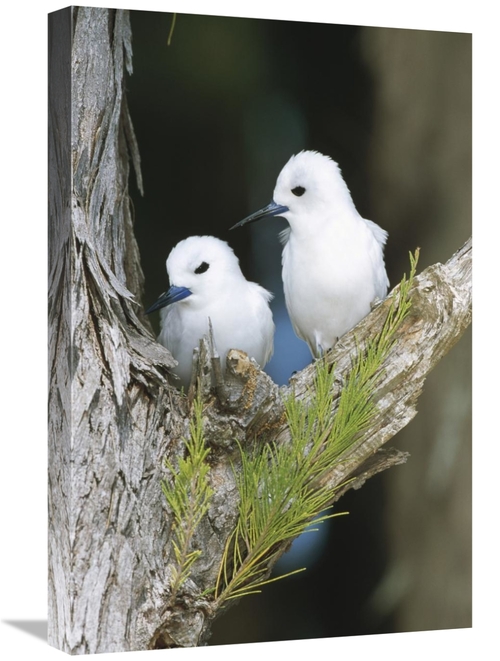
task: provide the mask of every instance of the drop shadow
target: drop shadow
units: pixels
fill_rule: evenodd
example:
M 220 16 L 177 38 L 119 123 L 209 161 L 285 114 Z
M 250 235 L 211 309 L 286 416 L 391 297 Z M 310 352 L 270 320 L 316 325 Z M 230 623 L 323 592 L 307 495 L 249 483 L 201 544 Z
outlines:
M 45 641 L 47 641 L 48 624 L 47 620 L 3 620 L 4 623 L 10 625 L 30 634 Z

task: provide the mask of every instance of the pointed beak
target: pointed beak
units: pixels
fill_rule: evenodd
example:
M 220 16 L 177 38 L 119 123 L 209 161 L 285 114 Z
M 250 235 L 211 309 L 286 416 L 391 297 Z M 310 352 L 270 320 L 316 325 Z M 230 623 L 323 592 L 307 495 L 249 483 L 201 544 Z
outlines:
M 190 290 L 184 287 L 171 286 L 168 291 L 162 294 L 158 299 L 145 313 L 148 314 L 181 300 L 186 298 L 192 294 Z
M 252 214 L 240 221 L 230 228 L 231 230 L 242 226 L 246 224 L 254 222 L 263 218 L 268 217 L 279 216 L 289 211 L 289 208 L 285 206 L 279 205 L 272 200 L 269 204 L 258 211 Z

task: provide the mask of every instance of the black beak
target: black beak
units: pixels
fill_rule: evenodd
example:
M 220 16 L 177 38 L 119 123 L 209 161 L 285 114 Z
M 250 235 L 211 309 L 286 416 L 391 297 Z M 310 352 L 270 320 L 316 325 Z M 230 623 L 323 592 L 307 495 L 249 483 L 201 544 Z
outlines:
M 181 300 L 191 295 L 192 293 L 188 288 L 182 287 L 171 286 L 169 290 L 161 295 L 158 299 L 145 313 L 148 314 L 167 306 L 173 303 Z
M 242 226 L 248 223 L 251 223 L 266 217 L 272 217 L 279 216 L 288 211 L 289 211 L 288 207 L 276 204 L 273 200 L 268 205 L 257 211 L 240 221 L 230 228 L 231 230 Z

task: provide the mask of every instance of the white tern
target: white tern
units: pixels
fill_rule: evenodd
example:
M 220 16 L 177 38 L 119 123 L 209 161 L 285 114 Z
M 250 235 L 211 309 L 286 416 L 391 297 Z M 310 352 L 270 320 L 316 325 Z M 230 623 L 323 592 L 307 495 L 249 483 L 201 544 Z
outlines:
M 313 357 L 318 357 L 370 312 L 372 301 L 385 298 L 389 284 L 384 263 L 383 249 L 388 233 L 372 221 L 362 218 L 357 211 L 337 163 L 327 156 L 315 151 L 303 151 L 291 157 L 278 176 L 271 203 L 236 224 L 231 229 L 269 216 L 282 216 L 288 221 L 289 227 L 280 234 L 282 245 L 282 275 L 286 305 L 295 333 L 308 344 Z
M 241 271 L 238 259 L 227 243 L 212 236 L 192 236 L 179 242 L 171 251 L 165 263 L 171 287 L 146 311 L 146 315 L 160 309 L 161 330 L 157 340 L 169 350 L 178 364 L 173 371 L 179 378 L 178 384 L 187 388 L 191 380 L 193 352 L 202 337 L 208 334 L 210 321 L 212 325 L 214 342 L 224 370 L 227 352 L 231 349 L 240 349 L 256 360 L 262 369 L 273 354 L 274 323 L 269 303 L 273 295 L 257 284 L 246 279 Z

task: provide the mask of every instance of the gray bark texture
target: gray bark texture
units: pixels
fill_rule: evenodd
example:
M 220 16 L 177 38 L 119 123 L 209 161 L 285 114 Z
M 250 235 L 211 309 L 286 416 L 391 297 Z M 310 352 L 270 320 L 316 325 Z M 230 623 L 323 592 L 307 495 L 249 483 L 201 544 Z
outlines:
M 166 477 L 165 458 L 175 465 L 184 452 L 183 438 L 188 434 L 194 388 L 186 398 L 168 383 L 169 370 L 175 364 L 169 352 L 156 342 L 141 307 L 142 275 L 128 192 L 129 166 L 132 162 L 141 187 L 139 157 L 124 93 L 124 75 L 132 72 L 129 16 L 126 11 L 76 7 L 52 14 L 49 21 L 49 174 L 49 339 L 49 643 L 71 654 L 135 650 L 201 645 L 209 638 L 212 620 L 223 611 L 218 602 L 198 595 L 215 584 L 224 546 L 236 522 L 238 502 L 234 470 L 238 470 L 239 445 L 290 442 L 282 401 L 289 392 L 307 402 L 315 370 L 312 365 L 293 377 L 290 386 L 280 389 L 241 352 L 230 352 L 223 391 L 212 389 L 212 358 L 205 342 L 197 353 L 198 392 L 202 395 L 205 438 L 210 448 L 210 482 L 214 492 L 208 515 L 197 530 L 194 546 L 203 552 L 174 600 L 170 592 L 173 563 L 172 518 L 159 484 Z M 428 372 L 455 344 L 471 321 L 471 242 L 466 243 L 446 264 L 434 264 L 416 277 L 412 291 L 412 308 L 384 365 L 375 397 L 378 413 L 372 426 L 325 479 L 332 490 L 332 502 L 376 473 L 406 460 L 408 454 L 382 447 L 416 415 L 416 403 Z M 357 350 L 382 327 L 393 292 L 325 357 L 334 367 L 336 396 Z M 333 492 L 350 477 L 349 484 Z

